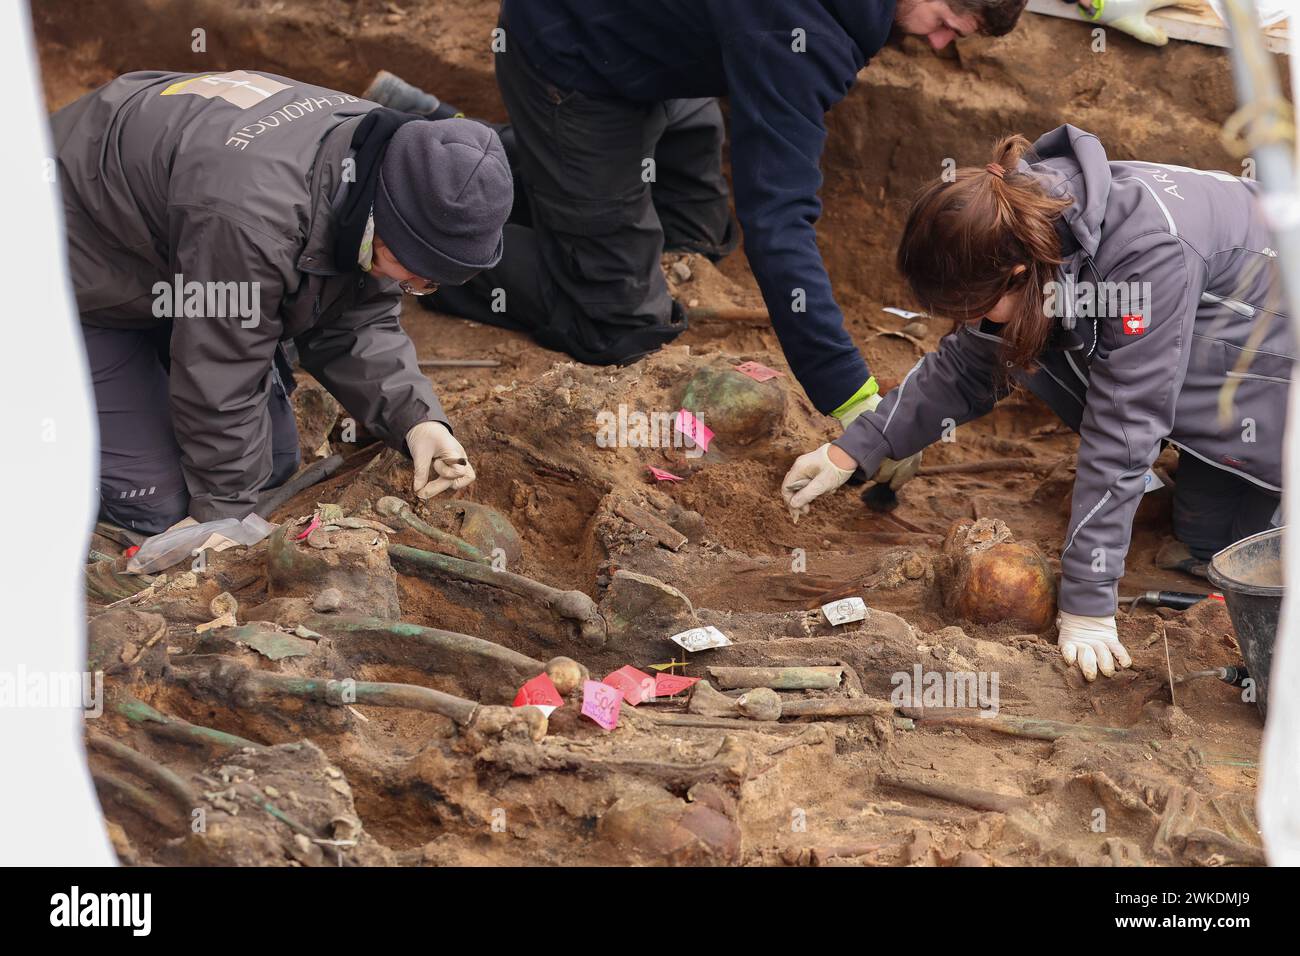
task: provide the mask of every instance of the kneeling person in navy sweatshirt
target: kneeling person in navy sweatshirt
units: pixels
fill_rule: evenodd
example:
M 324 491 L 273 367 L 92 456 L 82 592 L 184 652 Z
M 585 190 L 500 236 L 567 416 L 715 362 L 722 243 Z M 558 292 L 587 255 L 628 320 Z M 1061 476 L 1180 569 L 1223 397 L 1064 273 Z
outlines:
M 736 207 L 748 257 L 790 367 L 818 410 L 847 422 L 879 401 L 876 382 L 845 328 L 816 241 L 826 112 L 850 90 L 859 72 L 894 30 L 926 37 L 936 50 L 967 34 L 1003 35 L 1014 28 L 1026 0 L 655 0 L 504 0 L 494 67 L 512 125 L 500 131 L 525 202 L 516 202 L 501 263 L 458 289 L 443 289 L 423 303 L 435 309 L 529 332 L 542 344 L 594 364 L 626 363 L 661 347 L 686 329 L 686 313 L 670 296 L 659 263 L 665 247 L 721 258 L 735 246 L 721 155 L 725 132 L 716 96 L 729 96 L 731 159 Z M 438 107 L 438 100 L 425 95 L 425 109 Z

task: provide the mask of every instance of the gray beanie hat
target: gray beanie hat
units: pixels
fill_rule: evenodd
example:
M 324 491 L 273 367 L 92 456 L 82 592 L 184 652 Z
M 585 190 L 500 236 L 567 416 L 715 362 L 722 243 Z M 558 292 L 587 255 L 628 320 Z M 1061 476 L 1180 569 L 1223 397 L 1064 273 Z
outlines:
M 380 170 L 374 203 L 375 232 L 407 271 L 441 284 L 459 285 L 500 261 L 503 243 L 502 229 L 513 204 L 513 182 L 507 158 L 496 131 L 469 119 L 453 118 L 437 121 L 412 121 L 400 126 L 391 137 Z

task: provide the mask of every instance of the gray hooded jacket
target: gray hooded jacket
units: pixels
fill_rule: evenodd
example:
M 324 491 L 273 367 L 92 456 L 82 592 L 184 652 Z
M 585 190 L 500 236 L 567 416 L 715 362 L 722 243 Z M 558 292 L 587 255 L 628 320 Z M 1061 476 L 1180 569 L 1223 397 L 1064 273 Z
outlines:
M 401 450 L 406 432 L 421 421 L 447 421 L 428 381 L 419 370 L 414 347 L 398 323 L 401 295 L 393 282 L 364 274 L 354 262 L 333 262 L 331 213 L 346 180 L 353 130 L 375 103 L 271 74 L 234 71 L 214 75 L 143 72 L 124 75 L 53 115 L 52 125 L 66 215 L 72 277 L 83 324 L 140 330 L 171 322 L 170 401 L 194 518 L 201 521 L 248 514 L 273 471 L 268 403 L 277 345 L 294 339 L 302 366 L 317 377 L 369 431 Z
M 1033 373 L 1013 373 L 1081 435 L 1071 517 L 1062 553 L 1061 609 L 1091 617 L 1113 615 L 1134 515 L 1146 487 L 1146 473 L 1165 441 L 1218 468 L 1280 494 L 1283 429 L 1294 348 L 1282 306 L 1279 278 L 1254 183 L 1223 173 L 1133 161 L 1109 161 L 1095 135 L 1064 125 L 1037 140 L 1031 162 L 1018 166 L 1038 178 L 1049 193 L 1073 200 L 1058 227 L 1064 250 L 1053 339 Z M 998 327 L 988 321 L 945 337 L 870 414 L 863 414 L 836 443 L 871 475 L 883 459 L 908 457 L 942 437 L 945 431 L 989 412 L 1000 396 Z

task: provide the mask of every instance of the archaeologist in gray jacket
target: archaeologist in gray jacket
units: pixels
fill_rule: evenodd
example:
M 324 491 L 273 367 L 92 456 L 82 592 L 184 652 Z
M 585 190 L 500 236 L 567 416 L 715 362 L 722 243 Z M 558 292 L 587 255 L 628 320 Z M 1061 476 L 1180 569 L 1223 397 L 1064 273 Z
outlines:
M 417 296 L 466 281 L 501 258 L 502 228 L 514 200 L 510 171 L 496 133 L 463 118 L 430 122 L 331 90 L 264 73 L 238 70 L 214 75 L 141 72 L 124 75 L 53 115 L 52 126 L 65 209 L 71 271 L 95 388 L 101 445 L 100 507 L 107 520 L 153 534 L 189 515 L 200 521 L 244 516 L 256 506 L 260 493 L 284 482 L 298 466 L 297 433 L 287 396 L 294 384 L 285 345 L 294 342 L 301 366 L 318 378 L 367 431 L 412 456 L 416 491 L 422 498 L 467 485 L 476 477 L 398 321 L 403 291 Z
M 1022 137 L 1005 139 L 987 167 L 960 169 L 954 181 L 929 184 L 912 206 L 896 263 L 925 309 L 957 326 L 872 412 L 863 415 L 837 440 L 797 459 L 782 485 L 786 502 L 797 514 L 860 467 L 870 475 L 884 458 L 904 458 L 992 409 L 1014 382 L 1029 388 L 1080 435 L 1070 523 L 1062 546 L 1058 641 L 1064 658 L 1090 680 L 1131 663 L 1116 633 L 1115 609 L 1135 512 L 1152 479 L 1149 469 L 1165 442 L 1179 449 L 1172 525 L 1190 570 L 1236 540 L 1279 523 L 1282 449 L 1287 393 L 1295 353 L 1255 183 L 1227 174 L 1145 162 L 1109 160 L 1095 135 L 1064 125 L 1038 139 L 1027 158 Z

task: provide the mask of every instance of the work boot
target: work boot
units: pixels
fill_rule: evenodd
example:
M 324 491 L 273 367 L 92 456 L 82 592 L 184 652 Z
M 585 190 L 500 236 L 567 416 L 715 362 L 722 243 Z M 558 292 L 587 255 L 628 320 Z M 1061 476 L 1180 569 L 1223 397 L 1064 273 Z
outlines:
M 417 114 L 431 120 L 438 120 L 464 116 L 463 112 L 452 106 L 443 102 L 439 98 L 412 85 L 386 70 L 381 70 L 375 76 L 361 97 L 397 111 Z
M 1160 569 L 1177 571 L 1201 578 L 1208 578 L 1207 572 L 1208 562 L 1194 556 L 1183 542 L 1173 539 L 1169 539 L 1161 546 L 1155 558 L 1155 563 Z

